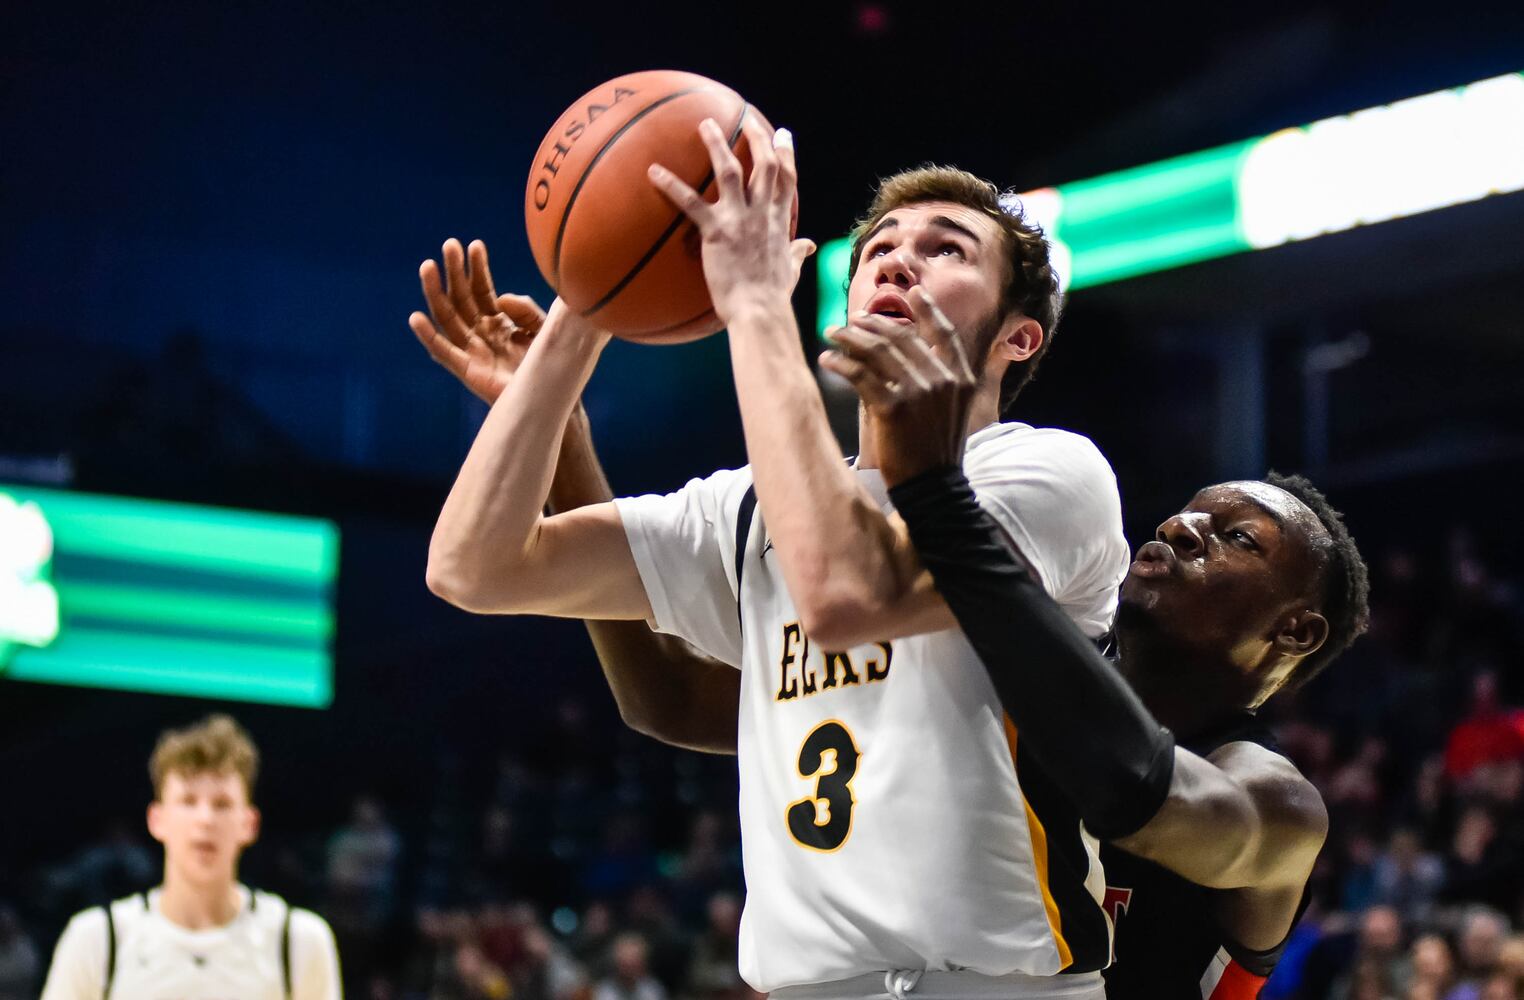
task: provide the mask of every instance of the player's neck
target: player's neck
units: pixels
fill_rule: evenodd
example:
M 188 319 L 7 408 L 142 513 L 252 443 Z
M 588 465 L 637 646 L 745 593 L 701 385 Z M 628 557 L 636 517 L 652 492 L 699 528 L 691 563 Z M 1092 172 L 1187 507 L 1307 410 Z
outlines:
M 205 930 L 225 926 L 236 918 L 243 901 L 235 878 L 210 882 L 195 882 L 178 875 L 171 866 L 167 865 L 158 904 L 160 912 L 169 922 L 188 930 Z
M 1250 681 L 1217 659 L 1207 659 L 1194 651 L 1164 645 L 1139 636 L 1127 636 L 1119 630 L 1120 669 L 1145 706 L 1158 722 L 1167 727 L 1182 741 L 1217 727 L 1244 710 L 1249 701 L 1247 689 Z

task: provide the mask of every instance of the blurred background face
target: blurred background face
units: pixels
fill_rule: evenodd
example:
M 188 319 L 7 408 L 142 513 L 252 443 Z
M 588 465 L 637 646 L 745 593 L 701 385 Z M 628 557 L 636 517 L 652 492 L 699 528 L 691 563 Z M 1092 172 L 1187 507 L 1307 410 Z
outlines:
M 236 773 L 205 773 L 186 775 L 172 771 L 165 779 L 160 798 L 149 806 L 148 818 L 149 833 L 165 847 L 166 873 L 172 870 L 178 878 L 199 885 L 235 879 L 239 855 L 257 837 L 259 818 L 257 810 L 249 803 L 247 787 Z

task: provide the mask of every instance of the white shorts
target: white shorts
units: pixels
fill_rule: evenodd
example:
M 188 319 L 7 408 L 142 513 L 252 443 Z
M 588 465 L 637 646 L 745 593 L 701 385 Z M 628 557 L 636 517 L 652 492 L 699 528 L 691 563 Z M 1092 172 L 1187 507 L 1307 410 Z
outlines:
M 883 973 L 870 973 L 839 981 L 783 987 L 770 993 L 771 1000 L 1105 1000 L 1104 984 L 1100 972 L 1036 976 L 1016 973 L 1004 976 L 986 976 L 971 972 L 917 971 L 891 971 Z

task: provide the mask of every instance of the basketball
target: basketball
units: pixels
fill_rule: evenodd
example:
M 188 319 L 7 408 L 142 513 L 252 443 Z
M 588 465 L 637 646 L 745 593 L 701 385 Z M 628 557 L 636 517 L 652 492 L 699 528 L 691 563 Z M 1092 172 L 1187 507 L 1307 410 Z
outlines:
M 703 274 L 698 230 L 647 180 L 648 165 L 658 162 L 712 202 L 717 198 L 709 155 L 697 131 L 704 118 L 715 119 L 749 177 L 752 158 L 741 126 L 748 116 L 756 116 L 772 132 L 765 118 L 731 88 L 702 76 L 681 71 L 655 70 L 623 75 L 593 89 L 570 106 L 547 132 L 530 169 L 525 196 L 526 227 L 532 252 L 543 277 L 570 307 L 621 338 L 647 343 L 678 343 L 714 334 L 723 326 L 715 314 Z

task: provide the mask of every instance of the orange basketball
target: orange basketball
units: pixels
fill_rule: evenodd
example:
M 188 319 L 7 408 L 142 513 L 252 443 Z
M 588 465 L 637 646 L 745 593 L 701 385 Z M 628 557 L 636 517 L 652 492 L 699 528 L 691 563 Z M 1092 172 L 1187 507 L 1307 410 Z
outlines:
M 716 120 L 749 176 L 752 158 L 741 126 L 747 116 L 757 116 L 771 133 L 767 120 L 730 88 L 699 75 L 678 71 L 655 70 L 624 75 L 597 87 L 579 99 L 556 121 L 540 146 L 528 176 L 525 204 L 526 227 L 533 255 L 544 278 L 568 305 L 620 337 L 648 343 L 675 343 L 704 337 L 720 330 L 701 268 L 699 232 L 648 180 L 647 168 L 657 161 L 712 202 L 717 198 L 709 155 L 697 131 L 705 117 Z

